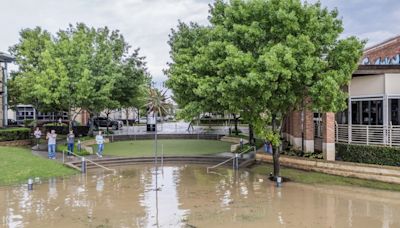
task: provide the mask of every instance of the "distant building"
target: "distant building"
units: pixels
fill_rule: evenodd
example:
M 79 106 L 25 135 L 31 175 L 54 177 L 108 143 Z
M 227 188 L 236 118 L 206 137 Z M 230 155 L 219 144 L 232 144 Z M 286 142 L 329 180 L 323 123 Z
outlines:
M 8 100 L 7 89 L 8 69 L 8 63 L 14 62 L 15 58 L 10 55 L 3 52 L 0 52 L 0 78 L 1 80 L 0 85 L 1 89 L 0 94 L 0 106 L 1 104 L 0 113 L 0 127 L 4 127 L 7 126 L 8 120 Z
M 15 119 L 19 125 L 23 125 L 25 121 L 34 120 L 46 122 L 52 121 L 57 122 L 60 118 L 64 121 L 68 121 L 68 112 L 42 112 L 38 111 L 31 105 L 17 105 L 15 109 Z

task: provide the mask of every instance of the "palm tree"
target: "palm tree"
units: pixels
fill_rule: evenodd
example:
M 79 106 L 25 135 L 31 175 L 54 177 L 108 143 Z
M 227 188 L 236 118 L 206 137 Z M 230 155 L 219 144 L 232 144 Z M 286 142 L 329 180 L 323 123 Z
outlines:
M 148 110 L 148 114 L 153 113 L 155 117 L 160 116 L 162 121 L 163 120 L 163 116 L 165 116 L 168 114 L 171 107 L 171 103 L 169 102 L 168 101 L 169 97 L 166 97 L 166 94 L 167 90 L 163 91 L 159 90 L 155 88 L 150 88 L 148 94 L 149 92 L 146 102 L 145 106 L 146 106 Z

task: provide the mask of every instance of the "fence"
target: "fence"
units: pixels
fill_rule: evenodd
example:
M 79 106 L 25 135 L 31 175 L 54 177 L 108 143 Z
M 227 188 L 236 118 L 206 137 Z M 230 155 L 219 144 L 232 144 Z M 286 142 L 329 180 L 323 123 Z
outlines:
M 400 126 L 396 125 L 355 125 L 339 124 L 335 123 L 335 136 L 336 142 L 344 143 L 359 144 L 373 145 L 394 146 L 400 146 Z

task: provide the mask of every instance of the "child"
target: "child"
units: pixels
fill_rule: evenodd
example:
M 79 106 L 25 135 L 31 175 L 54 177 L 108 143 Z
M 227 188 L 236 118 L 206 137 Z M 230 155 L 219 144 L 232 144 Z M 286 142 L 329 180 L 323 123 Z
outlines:
M 53 160 L 56 159 L 56 141 L 57 133 L 56 135 L 55 130 L 51 130 L 51 133 L 47 133 L 46 139 L 48 140 L 48 158 Z
M 36 141 L 37 149 L 39 149 L 39 144 L 42 133 L 39 128 L 40 127 L 37 127 L 34 133 L 34 134 Z
M 72 154 L 74 151 L 74 140 L 75 136 L 72 130 L 71 130 L 69 134 L 67 136 L 67 142 L 68 148 L 67 146 L 68 154 L 67 152 L 68 157 L 72 156 Z
M 96 142 L 98 146 L 98 152 L 96 153 L 99 158 L 102 158 L 102 156 L 104 148 L 104 139 L 102 135 L 102 133 L 100 130 L 98 134 L 96 137 Z

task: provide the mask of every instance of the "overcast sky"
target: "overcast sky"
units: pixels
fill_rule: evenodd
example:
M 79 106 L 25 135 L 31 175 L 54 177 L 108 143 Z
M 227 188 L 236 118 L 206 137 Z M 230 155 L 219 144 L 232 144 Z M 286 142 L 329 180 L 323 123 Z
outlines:
M 166 79 L 162 72 L 169 60 L 169 47 L 166 42 L 171 28 L 176 27 L 178 19 L 186 22 L 193 21 L 203 24 L 207 24 L 208 5 L 214 1 L 208 0 L 33 0 L 0 0 L 0 51 L 7 51 L 8 47 L 18 42 L 19 32 L 22 28 L 39 26 L 53 33 L 60 29 L 66 28 L 69 23 L 83 22 L 90 26 L 107 26 L 113 29 L 119 29 L 133 48 L 140 47 L 142 56 L 146 56 L 148 67 L 155 81 L 162 81 Z M 343 19 L 345 30 L 343 36 L 355 35 L 363 39 L 369 39 L 368 46 L 400 34 L 400 0 L 321 0 L 322 4 L 331 9 L 338 7 L 340 15 Z

